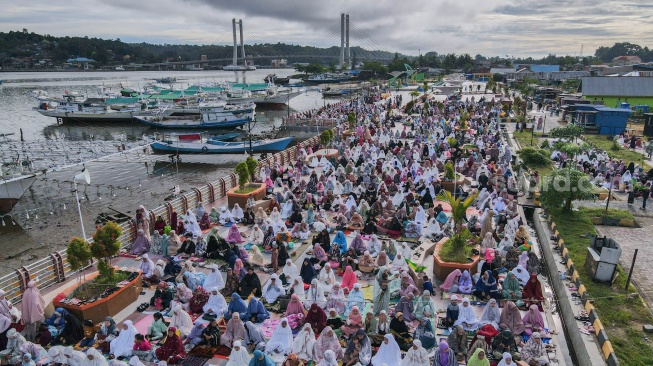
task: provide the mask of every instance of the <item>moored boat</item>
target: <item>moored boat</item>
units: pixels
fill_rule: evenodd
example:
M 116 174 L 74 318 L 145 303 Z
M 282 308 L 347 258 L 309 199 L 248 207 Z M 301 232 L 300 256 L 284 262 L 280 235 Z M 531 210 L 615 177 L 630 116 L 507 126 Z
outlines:
M 193 154 L 232 154 L 248 152 L 275 152 L 284 150 L 290 144 L 294 137 L 290 137 L 252 141 L 250 146 L 250 141 L 234 142 L 228 142 L 213 140 L 214 139 L 190 141 L 180 139 L 176 141 L 158 141 L 151 144 L 153 151 Z
M 149 117 L 134 117 L 135 120 L 146 125 L 159 128 L 180 129 L 194 129 L 199 128 L 203 129 L 212 128 L 225 128 L 241 126 L 249 122 L 254 120 L 255 112 L 255 106 L 253 103 L 240 105 L 229 105 L 223 102 L 222 103 L 200 104 L 198 108 L 200 115 L 182 116 L 178 117 L 161 115 Z

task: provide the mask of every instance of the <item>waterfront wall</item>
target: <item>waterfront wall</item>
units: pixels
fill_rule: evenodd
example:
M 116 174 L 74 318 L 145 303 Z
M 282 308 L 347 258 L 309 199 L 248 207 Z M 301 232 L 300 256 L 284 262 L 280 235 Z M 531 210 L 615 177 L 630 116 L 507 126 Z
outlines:
M 15 269 L 14 273 L 9 274 L 0 278 L 0 288 L 6 292 L 6 299 L 15 303 L 20 301 L 24 290 L 30 280 L 36 280 L 39 290 L 64 281 L 73 272 L 67 259 L 66 249 L 52 253 L 48 257 L 40 259 L 25 266 Z M 150 222 L 154 223 L 157 216 L 164 216 L 169 222 L 172 211 L 182 215 L 189 209 L 194 211 L 199 201 L 208 204 L 226 196 L 228 190 L 237 186 L 238 177 L 234 172 L 224 177 L 198 188 L 193 188 L 188 192 L 155 208 L 148 208 L 150 215 Z M 259 161 L 259 169 L 278 163 L 282 166 L 297 158 L 299 149 L 314 145 L 319 143 L 319 136 L 315 136 L 283 151 Z M 129 246 L 135 238 L 137 229 L 134 221 L 130 220 L 120 225 L 123 233 L 119 240 L 123 246 Z M 152 231 L 154 225 L 149 225 Z M 142 203 L 147 207 L 147 202 Z

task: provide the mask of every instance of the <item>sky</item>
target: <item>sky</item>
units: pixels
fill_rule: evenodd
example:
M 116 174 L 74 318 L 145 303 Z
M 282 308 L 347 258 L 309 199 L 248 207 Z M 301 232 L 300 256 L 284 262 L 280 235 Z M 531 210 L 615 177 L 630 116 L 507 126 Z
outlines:
M 232 41 L 231 18 L 243 19 L 246 43 L 278 42 L 321 47 L 340 46 L 339 27 L 340 13 L 348 13 L 350 17 L 350 45 L 415 55 L 428 52 L 449 53 L 509 57 L 541 57 L 550 54 L 579 56 L 582 49 L 582 55 L 592 55 L 598 46 L 610 46 L 617 42 L 629 42 L 651 47 L 653 43 L 653 3 L 649 0 L 430 0 L 163 0 L 148 1 L 120 0 L 74 0 L 60 1 L 32 0 L 5 4 L 0 15 L 0 31 L 21 30 L 25 27 L 31 32 L 56 36 L 84 36 L 163 44 L 226 44 Z

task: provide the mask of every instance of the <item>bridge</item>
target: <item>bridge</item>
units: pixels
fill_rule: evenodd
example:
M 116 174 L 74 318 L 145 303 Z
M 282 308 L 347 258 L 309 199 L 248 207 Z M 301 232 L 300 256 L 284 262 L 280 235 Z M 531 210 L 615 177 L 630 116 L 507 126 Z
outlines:
M 198 65 L 208 66 L 210 64 L 237 66 L 240 61 L 245 67 L 257 61 L 280 59 L 331 59 L 336 61 L 339 66 L 352 64 L 353 59 L 360 61 L 377 61 L 384 62 L 389 61 L 394 57 L 394 53 L 382 46 L 364 31 L 350 24 L 349 14 L 343 14 L 338 25 L 334 25 L 303 48 L 307 48 L 307 53 L 287 53 L 279 52 L 270 48 L 267 43 L 263 42 L 252 45 L 244 43 L 243 20 L 232 19 L 232 32 L 229 36 L 229 41 L 225 39 L 227 34 L 222 34 L 216 43 L 214 53 L 210 55 L 202 55 L 201 60 L 172 61 L 123 65 L 127 68 Z M 340 47 L 334 46 L 325 48 L 324 44 L 335 43 L 340 40 Z M 352 49 L 356 50 L 352 59 Z M 324 51 L 318 54 L 312 51 Z

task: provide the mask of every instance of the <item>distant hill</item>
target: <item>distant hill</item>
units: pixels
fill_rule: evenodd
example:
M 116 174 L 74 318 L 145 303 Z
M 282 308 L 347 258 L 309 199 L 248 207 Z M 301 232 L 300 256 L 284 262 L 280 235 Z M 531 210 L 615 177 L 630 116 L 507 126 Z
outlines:
M 95 60 L 95 67 L 133 63 L 158 63 L 167 61 L 187 61 L 200 60 L 203 54 L 208 59 L 231 58 L 233 50 L 233 46 L 156 44 L 140 43 L 125 43 L 119 39 L 111 40 L 83 37 L 59 37 L 29 33 L 25 30 L 21 31 L 0 32 L 0 63 L 7 65 L 15 64 L 17 60 L 24 64 L 43 62 L 54 65 L 60 65 L 70 58 L 84 57 Z M 301 62 L 330 64 L 335 63 L 340 52 L 339 47 L 321 48 L 280 43 L 272 44 L 262 44 L 246 45 L 246 54 L 254 56 L 266 56 L 270 59 L 275 58 L 287 58 L 289 63 Z M 373 59 L 392 59 L 395 53 L 375 50 L 371 51 L 356 47 L 351 47 L 352 61 L 363 61 Z M 255 61 L 264 65 L 270 63 L 265 59 Z M 284 57 L 291 54 L 295 57 Z

